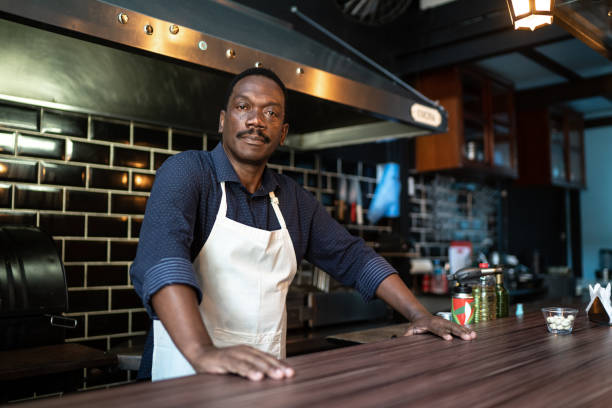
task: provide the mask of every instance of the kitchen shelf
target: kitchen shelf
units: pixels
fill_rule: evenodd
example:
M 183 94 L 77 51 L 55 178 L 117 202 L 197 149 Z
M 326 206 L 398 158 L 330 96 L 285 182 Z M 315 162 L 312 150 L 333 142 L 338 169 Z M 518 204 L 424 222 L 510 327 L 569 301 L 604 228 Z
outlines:
M 517 178 L 516 145 L 516 132 L 514 106 L 514 90 L 510 83 L 476 67 L 451 67 L 421 74 L 416 87 L 425 95 L 440 102 L 448 110 L 448 132 L 423 136 L 415 139 L 415 171 L 420 173 L 445 170 L 460 171 L 467 173 L 498 177 Z

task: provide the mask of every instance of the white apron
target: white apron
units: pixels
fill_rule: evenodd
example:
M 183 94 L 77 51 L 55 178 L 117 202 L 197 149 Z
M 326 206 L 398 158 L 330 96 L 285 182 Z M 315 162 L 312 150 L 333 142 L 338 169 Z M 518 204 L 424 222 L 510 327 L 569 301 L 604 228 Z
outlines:
M 242 344 L 251 346 L 280 358 L 285 358 L 286 328 L 286 297 L 289 286 L 296 272 L 297 264 L 293 245 L 278 205 L 278 201 L 273 192 L 269 193 L 272 205 L 281 229 L 273 231 L 262 230 L 239 223 L 226 217 L 227 209 L 225 183 L 221 182 L 222 196 L 219 210 L 211 232 L 205 244 L 193 263 L 195 272 L 203 294 L 200 310 L 207 331 L 216 347 L 224 347 Z M 154 319 L 154 342 L 152 372 L 153 381 L 196 374 L 194 370 L 176 347 L 161 322 Z

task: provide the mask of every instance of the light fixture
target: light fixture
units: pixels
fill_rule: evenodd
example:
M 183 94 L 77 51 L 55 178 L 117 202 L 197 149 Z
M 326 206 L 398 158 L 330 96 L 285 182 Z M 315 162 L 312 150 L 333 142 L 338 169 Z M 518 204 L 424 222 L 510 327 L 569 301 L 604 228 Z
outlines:
M 506 0 L 509 10 L 512 22 L 516 30 L 521 29 L 529 29 L 532 31 L 543 26 L 552 24 L 553 16 L 554 0 Z

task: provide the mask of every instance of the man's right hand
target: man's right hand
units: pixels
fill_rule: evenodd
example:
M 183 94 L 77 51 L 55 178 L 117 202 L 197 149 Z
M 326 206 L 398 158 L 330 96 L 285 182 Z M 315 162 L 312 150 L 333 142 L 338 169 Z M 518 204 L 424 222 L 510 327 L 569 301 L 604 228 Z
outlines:
M 267 377 L 274 379 L 279 379 L 290 378 L 294 376 L 294 370 L 284 362 L 278 360 L 271 355 L 251 347 L 243 345 L 223 348 L 209 347 L 203 350 L 201 354 L 193 358 L 192 364 L 198 373 L 224 374 L 235 374 L 253 381 L 259 381 Z
M 227 374 L 236 374 L 254 381 L 259 381 L 266 377 L 274 379 L 280 379 L 293 377 L 295 371 L 285 363 L 268 354 L 248 346 L 236 346 L 224 348 L 214 347 L 202 320 L 194 290 L 188 286 L 179 284 L 167 285 L 152 296 L 151 302 L 154 308 L 176 346 L 198 373 Z

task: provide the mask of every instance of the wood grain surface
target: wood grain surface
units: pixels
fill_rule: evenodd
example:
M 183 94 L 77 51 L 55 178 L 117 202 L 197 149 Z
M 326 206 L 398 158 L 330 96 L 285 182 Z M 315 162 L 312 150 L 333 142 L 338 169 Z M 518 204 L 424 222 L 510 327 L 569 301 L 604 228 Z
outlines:
M 62 344 L 4 351 L 0 352 L 0 381 L 17 379 L 50 374 L 60 373 L 82 368 L 110 366 L 117 363 L 116 357 L 99 350 L 78 344 L 68 343 Z
M 232 376 L 199 375 L 154 383 L 143 383 L 22 404 L 21 407 L 149 407 L 361 407 L 404 407 L 408 406 L 449 407 L 483 407 L 504 406 L 535 407 L 612 406 L 612 328 L 589 322 L 581 307 L 572 335 L 552 335 L 547 332 L 543 317 L 539 311 L 528 313 L 521 318 L 512 317 L 481 323 L 475 327 L 479 337 L 471 343 L 459 340 L 445 341 L 430 335 L 403 337 L 295 357 L 288 359 L 297 372 L 291 380 L 252 382 Z

